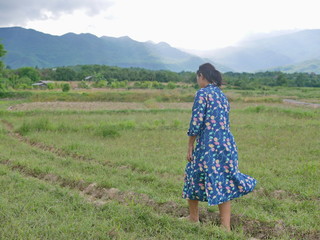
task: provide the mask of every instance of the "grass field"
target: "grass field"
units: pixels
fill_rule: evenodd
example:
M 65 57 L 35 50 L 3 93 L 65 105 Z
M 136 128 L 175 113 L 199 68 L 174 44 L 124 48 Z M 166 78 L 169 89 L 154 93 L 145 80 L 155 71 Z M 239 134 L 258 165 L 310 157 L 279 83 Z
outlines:
M 84 99 L 79 100 L 74 93 L 64 94 L 61 100 L 70 102 L 56 102 L 58 93 L 52 93 L 50 98 L 41 92 L 22 98 L 2 100 L 0 106 L 0 185 L 1 189 L 0 206 L 0 239 L 251 239 L 320 239 L 320 233 L 320 179 L 320 133 L 320 109 L 281 103 L 281 99 L 289 97 L 316 103 L 320 101 L 320 89 L 271 89 L 269 94 L 257 91 L 225 90 L 231 101 L 231 128 L 239 150 L 239 170 L 257 179 L 258 183 L 254 191 L 246 196 L 232 200 L 232 233 L 227 233 L 219 228 L 218 208 L 201 201 L 200 227 L 176 218 L 188 215 L 187 202 L 181 198 L 187 146 L 187 132 L 191 111 L 193 90 L 138 91 L 128 94 L 118 90 L 96 93 L 91 91 Z

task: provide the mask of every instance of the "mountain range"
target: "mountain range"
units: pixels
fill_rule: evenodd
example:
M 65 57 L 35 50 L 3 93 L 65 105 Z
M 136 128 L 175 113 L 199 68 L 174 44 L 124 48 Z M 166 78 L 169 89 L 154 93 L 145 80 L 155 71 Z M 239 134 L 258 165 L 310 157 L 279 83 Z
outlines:
M 6 65 L 12 68 L 17 68 L 25 66 L 36 66 L 41 68 L 76 65 L 91 64 L 103 64 L 112 66 L 127 67 L 138 67 L 157 70 L 161 69 L 175 71 L 193 71 L 197 70 L 198 66 L 206 61 L 210 61 L 172 47 L 163 41 L 157 44 L 150 42 L 138 42 L 126 36 L 118 38 L 104 36 L 100 38 L 91 34 L 78 34 L 70 33 L 60 36 L 56 36 L 36 31 L 32 29 L 26 29 L 19 27 L 11 27 L 9 28 L 0 28 L 0 41 L 4 46 L 7 52 L 4 61 Z M 225 71 L 230 70 L 218 64 L 219 68 Z
M 288 68 L 291 72 L 296 70 L 299 72 L 315 72 L 320 73 L 319 69 L 320 69 L 320 29 L 315 29 L 313 30 L 305 30 L 269 37 L 266 35 L 262 38 L 253 40 L 243 41 L 236 46 L 228 47 L 216 50 L 204 52 L 200 56 L 209 58 L 238 72 L 251 72 L 271 70 L 275 70 L 277 69 L 285 72 Z M 314 63 L 307 66 L 310 61 Z
M 138 67 L 157 70 L 161 69 L 175 71 L 195 71 L 199 65 L 205 62 L 212 62 L 218 70 L 224 72 L 228 71 L 243 72 L 272 71 L 297 72 L 311 72 L 320 73 L 320 29 L 304 30 L 284 33 L 279 35 L 264 35 L 260 38 L 242 41 L 238 45 L 199 53 L 175 48 L 164 42 L 157 43 L 149 42 L 138 42 L 126 36 L 117 38 L 104 36 L 100 37 L 90 34 L 79 34 L 69 33 L 59 36 L 47 34 L 31 29 L 26 29 L 19 27 L 0 28 L 0 41 L 8 52 L 3 59 L 6 65 L 15 68 L 26 66 L 37 66 L 41 68 L 89 64 L 102 64 L 123 67 Z

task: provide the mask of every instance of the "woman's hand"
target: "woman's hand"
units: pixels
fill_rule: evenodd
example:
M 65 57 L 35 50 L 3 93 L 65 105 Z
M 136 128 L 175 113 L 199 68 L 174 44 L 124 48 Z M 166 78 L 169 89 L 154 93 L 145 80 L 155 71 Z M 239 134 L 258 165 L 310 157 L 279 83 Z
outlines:
M 189 136 L 188 147 L 187 155 L 187 159 L 190 163 L 193 159 L 193 156 L 194 144 L 196 137 L 197 136 Z
M 187 159 L 190 163 L 193 159 L 193 146 L 189 146 L 188 148 L 187 155 Z

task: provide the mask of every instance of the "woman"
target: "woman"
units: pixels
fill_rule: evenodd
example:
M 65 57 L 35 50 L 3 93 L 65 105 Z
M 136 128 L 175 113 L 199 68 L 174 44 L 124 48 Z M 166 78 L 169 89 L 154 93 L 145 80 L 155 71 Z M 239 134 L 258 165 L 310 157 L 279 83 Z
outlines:
M 183 193 L 182 197 L 188 200 L 190 215 L 183 218 L 195 222 L 199 222 L 199 218 L 198 201 L 207 201 L 209 206 L 218 205 L 220 213 L 221 225 L 228 231 L 230 231 L 231 206 L 230 200 L 247 194 L 252 192 L 258 180 L 242 173 L 238 169 L 238 156 L 236 143 L 230 129 L 229 114 L 230 106 L 227 98 L 221 90 L 222 78 L 220 72 L 215 69 L 210 63 L 205 63 L 198 68 L 197 75 L 197 82 L 201 89 L 196 92 L 192 112 L 192 116 L 187 134 L 189 138 L 187 157 L 188 162 L 185 169 Z M 194 149 L 194 141 L 196 141 L 196 145 Z

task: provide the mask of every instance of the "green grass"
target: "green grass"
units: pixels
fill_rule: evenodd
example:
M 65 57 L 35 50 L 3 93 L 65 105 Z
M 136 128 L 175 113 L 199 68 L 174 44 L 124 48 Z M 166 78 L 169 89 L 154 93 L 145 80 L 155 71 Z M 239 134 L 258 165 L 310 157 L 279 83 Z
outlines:
M 226 234 L 215 226 L 197 227 L 189 223 L 180 222 L 165 214 L 159 215 L 155 213 L 149 208 L 132 202 L 125 205 L 112 201 L 102 206 L 97 206 L 90 204 L 84 199 L 74 190 L 47 183 L 31 177 L 27 177 L 5 166 L 0 164 L 0 185 L 2 192 L 0 200 L 1 220 L 1 227 L 0 238 L 3 239 L 195 239 L 207 239 L 211 237 L 217 238 L 240 239 L 233 234 Z M 241 239 L 245 239 L 242 235 Z
M 265 105 L 259 101 L 258 104 L 243 103 L 234 108 L 232 102 L 230 115 L 231 129 L 239 150 L 239 170 L 257 179 L 258 183 L 254 192 L 232 201 L 233 218 L 242 220 L 234 222 L 234 232 L 230 234 L 225 233 L 214 223 L 207 222 L 198 227 L 177 221 L 174 208 L 170 208 L 171 214 L 161 210 L 157 211 L 147 204 L 130 201 L 126 203 L 111 200 L 102 206 L 97 206 L 84 198 L 74 186 L 81 181 L 87 184 L 95 183 L 102 188 L 116 188 L 124 192 L 132 191 L 141 194 L 145 194 L 158 204 L 171 202 L 187 210 L 186 201 L 181 198 L 187 141 L 186 133 L 190 118 L 191 110 L 171 109 L 127 110 L 115 111 L 41 110 L 13 112 L 2 110 L 0 116 L 5 121 L 0 123 L 0 187 L 4 190 L 0 197 L 1 239 L 111 239 L 228 239 L 246 239 L 252 236 L 258 238 L 262 232 L 264 238 L 279 239 L 315 239 L 319 236 L 320 188 L 319 136 L 320 118 L 319 110 L 299 107 Z M 5 122 L 11 122 L 14 131 L 19 133 L 26 139 L 22 141 L 10 134 Z M 45 181 L 38 176 L 56 175 L 61 181 Z M 218 212 L 218 207 L 209 207 L 204 202 L 199 205 L 212 213 Z M 278 222 L 284 222 L 284 230 L 274 230 Z
M 89 183 L 96 182 L 101 186 L 108 187 L 112 186 L 128 191 L 128 185 L 134 186 L 137 182 L 141 186 L 146 184 L 146 180 L 159 180 L 155 183 L 151 183 L 146 189 L 157 189 L 161 192 L 168 185 L 166 180 L 156 179 L 147 174 L 143 175 L 125 170 L 114 169 L 109 167 L 103 167 L 96 163 L 80 162 L 70 158 L 62 158 L 41 150 L 37 150 L 1 134 L 0 177 L 0 185 L 3 190 L 0 202 L 2 223 L 1 239 L 108 239 L 115 235 L 117 239 L 207 239 L 211 237 L 234 239 L 244 239 L 243 235 L 227 234 L 215 226 L 209 224 L 201 227 L 197 227 L 177 220 L 171 216 L 164 214 L 159 215 L 153 211 L 151 207 L 132 202 L 125 204 L 120 204 L 115 201 L 110 201 L 101 207 L 97 207 L 81 198 L 77 191 L 65 187 L 61 187 L 56 184 L 49 184 L 31 176 L 50 173 L 65 179 L 70 183 L 82 180 Z M 15 148 L 15 154 L 4 150 L 11 146 Z M 11 168 L 4 164 L 8 158 L 12 163 L 13 167 Z M 20 173 L 11 169 L 20 169 L 25 169 Z M 136 190 L 133 186 L 130 190 Z

